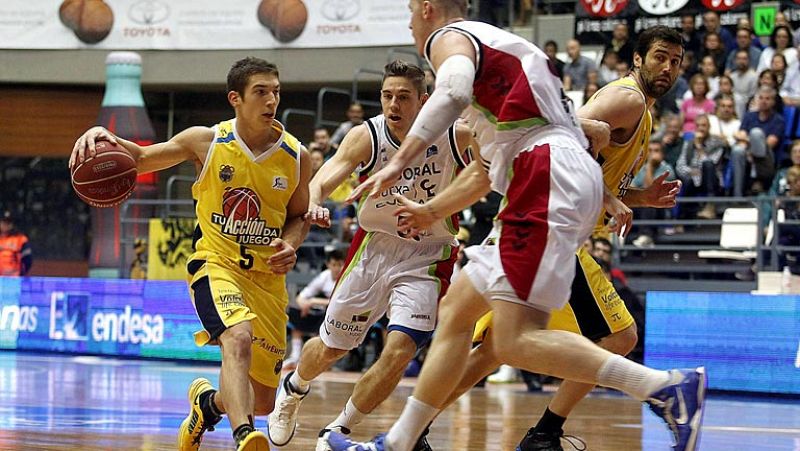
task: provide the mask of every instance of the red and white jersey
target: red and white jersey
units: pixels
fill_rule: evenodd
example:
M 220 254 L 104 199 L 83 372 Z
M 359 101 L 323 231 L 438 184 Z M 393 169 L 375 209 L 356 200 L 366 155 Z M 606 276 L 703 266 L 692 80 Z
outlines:
M 501 193 L 505 192 L 503 172 L 507 166 L 536 136 L 543 132 L 572 136 L 582 148 L 587 148 L 589 144 L 579 125 L 572 102 L 564 93 L 562 83 L 553 64 L 542 50 L 523 38 L 486 23 L 470 21 L 459 21 L 436 30 L 429 38 L 425 46 L 425 55 L 430 64 L 430 53 L 433 42 L 447 31 L 457 32 L 469 38 L 475 47 L 476 55 L 476 74 L 473 86 L 473 100 L 471 106 L 464 110 L 462 117 L 469 122 L 476 132 L 477 141 L 481 146 L 480 155 L 485 165 L 490 166 L 494 189 Z
M 459 150 L 457 145 L 455 125 L 453 125 L 420 155 L 415 158 L 402 172 L 395 184 L 375 198 L 364 197 L 359 201 L 358 212 L 359 226 L 367 231 L 385 233 L 407 239 L 412 239 L 398 232 L 398 217 L 393 215 L 399 203 L 393 196 L 398 194 L 420 203 L 425 203 L 442 191 L 457 176 L 457 171 L 469 164 L 471 157 L 466 149 Z M 365 121 L 372 142 L 372 153 L 370 161 L 357 171 L 362 181 L 384 167 L 399 149 L 401 143 L 391 135 L 383 115 L 379 115 Z M 428 230 L 422 232 L 417 240 L 452 242 L 458 230 L 458 221 L 455 215 L 437 223 Z

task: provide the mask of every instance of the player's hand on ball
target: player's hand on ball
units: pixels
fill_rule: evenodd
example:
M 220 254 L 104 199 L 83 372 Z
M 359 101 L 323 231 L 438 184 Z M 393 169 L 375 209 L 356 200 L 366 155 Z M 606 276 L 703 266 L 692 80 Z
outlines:
M 314 225 L 325 228 L 329 228 L 331 225 L 331 220 L 330 213 L 329 209 L 312 203 L 310 203 L 308 211 L 304 216 L 304 219 Z
M 276 251 L 268 260 L 268 261 L 274 274 L 287 274 L 294 266 L 297 259 L 296 252 L 293 246 L 287 242 L 279 238 L 277 238 L 271 241 L 270 247 L 274 248 Z
M 106 129 L 99 126 L 91 128 L 78 138 L 73 148 L 69 163 L 69 168 L 72 168 L 74 165 L 87 159 L 95 157 L 96 153 L 95 145 L 97 141 L 107 141 L 113 144 L 118 144 L 116 136 Z

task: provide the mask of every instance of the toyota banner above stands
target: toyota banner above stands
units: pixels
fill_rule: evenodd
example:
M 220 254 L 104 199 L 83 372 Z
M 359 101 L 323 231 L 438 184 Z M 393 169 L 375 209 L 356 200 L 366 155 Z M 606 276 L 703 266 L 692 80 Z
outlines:
M 79 49 L 83 48 L 145 50 L 149 49 L 172 50 L 257 49 L 285 47 L 310 48 L 409 45 L 413 42 L 408 29 L 410 14 L 406 1 L 393 0 L 225 0 L 108 0 L 1 0 L 0 5 L 0 49 Z

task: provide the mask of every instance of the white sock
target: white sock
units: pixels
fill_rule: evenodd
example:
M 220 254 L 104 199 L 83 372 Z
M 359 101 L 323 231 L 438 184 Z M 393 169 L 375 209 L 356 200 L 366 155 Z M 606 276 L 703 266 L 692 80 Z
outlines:
M 307 393 L 310 387 L 310 381 L 301 378 L 298 371 L 294 371 L 291 376 L 289 380 L 289 384 L 291 385 L 291 388 L 300 393 Z
M 410 451 L 417 441 L 419 437 L 428 425 L 435 417 L 439 413 L 438 409 L 412 397 L 409 397 L 401 415 L 388 432 L 385 441 L 389 449 L 396 451 Z
M 351 397 L 344 408 L 336 419 L 325 427 L 329 430 L 335 426 L 341 426 L 351 430 L 357 425 L 362 422 L 366 414 L 358 410 L 354 404 Z
M 291 338 L 291 351 L 289 355 L 290 359 L 294 361 L 298 361 L 302 350 L 303 344 L 303 338 Z
M 598 371 L 597 376 L 597 384 L 620 390 L 640 401 L 648 399 L 650 395 L 672 383 L 680 382 L 673 381 L 670 373 L 666 371 L 654 370 L 638 364 L 619 355 L 614 355 L 605 361 Z

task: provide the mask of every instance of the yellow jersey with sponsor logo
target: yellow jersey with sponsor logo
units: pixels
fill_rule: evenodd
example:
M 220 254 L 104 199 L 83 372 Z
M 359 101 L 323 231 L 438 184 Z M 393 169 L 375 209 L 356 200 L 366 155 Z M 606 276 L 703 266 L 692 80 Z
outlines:
M 617 198 L 622 199 L 625 195 L 633 179 L 646 161 L 650 135 L 652 130 L 652 118 L 649 110 L 645 108 L 638 126 L 635 132 L 626 143 L 617 143 L 611 142 L 607 147 L 600 150 L 598 158 L 598 162 L 602 169 L 604 184 Z M 624 77 L 608 84 L 602 88 L 589 99 L 588 103 L 592 102 L 605 91 L 608 87 L 613 86 L 635 91 L 645 99 L 644 95 L 635 80 L 630 77 Z M 608 237 L 607 222 L 608 218 L 604 209 L 598 220 L 592 235 L 597 236 Z
M 301 144 L 276 121 L 272 124 L 281 136 L 271 148 L 256 157 L 236 131 L 236 120 L 232 119 L 215 125 L 215 136 L 202 170 L 192 189 L 198 223 L 195 233 L 195 251 L 190 260 L 224 259 L 238 263 L 238 267 L 248 271 L 271 272 L 267 259 L 275 252 L 270 243 L 276 238 L 281 237 L 287 213 L 287 206 L 298 184 L 299 178 Z

